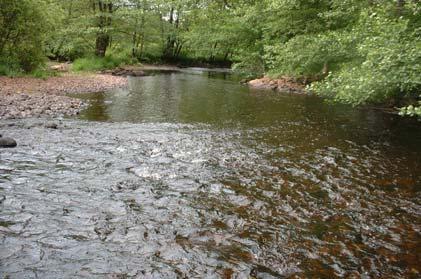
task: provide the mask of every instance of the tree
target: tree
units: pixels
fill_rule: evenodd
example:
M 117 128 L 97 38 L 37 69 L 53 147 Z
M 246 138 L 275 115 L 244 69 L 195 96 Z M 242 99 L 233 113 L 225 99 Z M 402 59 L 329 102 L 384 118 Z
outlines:
M 7 65 L 8 68 L 15 68 L 16 71 L 22 70 L 26 72 L 30 72 L 40 65 L 44 59 L 43 45 L 44 45 L 45 34 L 50 25 L 50 20 L 49 15 L 44 11 L 48 10 L 46 2 L 39 0 L 24 0 L 20 1 L 4 0 L 0 0 L 0 64 Z
M 113 1 L 107 0 L 92 0 L 92 10 L 94 14 L 94 20 L 95 24 L 94 25 L 97 29 L 95 43 L 95 55 L 100 57 L 104 57 L 107 49 L 110 43 L 111 37 L 110 31 L 112 24 L 112 20 L 115 9 L 115 5 Z

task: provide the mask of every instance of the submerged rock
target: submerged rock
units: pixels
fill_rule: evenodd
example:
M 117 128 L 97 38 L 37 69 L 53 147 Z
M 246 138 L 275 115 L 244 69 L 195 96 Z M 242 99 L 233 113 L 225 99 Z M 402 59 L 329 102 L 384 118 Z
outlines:
M 0 148 L 12 148 L 17 146 L 17 142 L 13 139 L 9 137 L 2 137 L 0 134 Z
M 49 122 L 51 123 L 46 123 L 45 126 L 45 128 L 52 129 L 56 129 L 58 128 L 58 124 L 53 122 Z

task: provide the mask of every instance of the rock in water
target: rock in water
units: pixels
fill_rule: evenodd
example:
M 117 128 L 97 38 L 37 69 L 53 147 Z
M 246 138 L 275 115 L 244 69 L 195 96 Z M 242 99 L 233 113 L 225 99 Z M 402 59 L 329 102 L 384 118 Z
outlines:
M 17 146 L 17 144 L 15 140 L 11 138 L 7 137 L 0 137 L 0 148 L 12 148 Z
M 53 129 L 57 129 L 58 127 L 57 123 L 54 123 L 53 122 L 45 124 L 45 128 Z

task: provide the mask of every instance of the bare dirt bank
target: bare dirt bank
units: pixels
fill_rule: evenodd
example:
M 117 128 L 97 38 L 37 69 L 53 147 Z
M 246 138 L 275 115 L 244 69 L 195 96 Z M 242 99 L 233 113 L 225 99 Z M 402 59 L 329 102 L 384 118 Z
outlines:
M 285 77 L 280 78 L 276 79 L 272 79 L 268 77 L 262 77 L 264 78 L 256 79 L 252 80 L 248 82 L 248 84 L 251 88 L 260 89 L 266 89 L 273 90 L 281 92 L 297 93 L 301 93 L 301 94 L 305 93 L 305 86 L 302 84 L 291 78 Z

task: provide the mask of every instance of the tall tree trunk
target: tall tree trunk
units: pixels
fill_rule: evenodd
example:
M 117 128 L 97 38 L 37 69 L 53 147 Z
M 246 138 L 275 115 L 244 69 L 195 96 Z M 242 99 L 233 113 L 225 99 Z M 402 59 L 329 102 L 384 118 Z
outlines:
M 141 59 L 143 58 L 144 48 L 144 36 L 142 33 L 142 36 L 140 46 L 139 58 Z
M 172 58 L 174 53 L 174 46 L 175 42 L 173 33 L 173 29 L 171 33 L 167 35 L 167 39 L 165 48 L 163 54 L 164 57 L 167 58 Z M 171 26 L 174 24 L 174 9 L 172 6 L 170 12 L 169 22 Z
M 135 27 L 132 36 L 132 57 L 134 58 L 136 57 L 137 47 L 138 36 L 137 32 L 138 24 L 138 20 L 136 16 L 135 23 Z
M 223 61 L 226 62 L 228 61 L 228 57 L 230 53 L 229 49 L 228 51 L 225 52 L 227 53 L 225 53 Z
M 105 3 L 103 0 L 94 0 L 93 3 L 93 10 L 95 14 L 97 10 L 97 7 L 100 14 L 97 19 L 97 24 L 98 30 L 96 38 L 95 49 L 95 55 L 99 57 L 104 57 L 107 49 L 110 43 L 111 39 L 107 29 L 111 26 L 112 22 L 113 4 L 112 2 Z
M 176 49 L 173 56 L 176 58 L 178 58 L 180 54 L 183 47 L 183 43 L 182 42 L 178 42 L 176 48 Z
M 405 0 L 397 0 L 397 4 L 396 7 L 397 11 L 397 15 L 400 16 L 402 15 L 403 9 L 405 5 Z
M 141 19 L 141 23 L 140 30 L 141 28 L 140 34 L 138 38 L 137 45 L 137 49 L 139 49 L 139 45 L 140 43 L 139 58 L 140 59 L 142 59 L 143 55 L 145 40 L 145 24 L 146 18 L 145 20 L 146 8 L 146 4 L 145 0 L 143 2 L 143 10 Z
M 104 33 L 98 33 L 96 39 L 96 44 L 95 55 L 99 57 L 104 57 L 107 49 L 109 45 L 110 41 L 110 37 L 108 34 Z
M 209 56 L 209 61 L 213 61 L 215 60 L 215 56 L 214 54 L 217 48 L 218 44 L 218 42 L 215 42 L 212 48 L 211 49 L 210 58 Z

